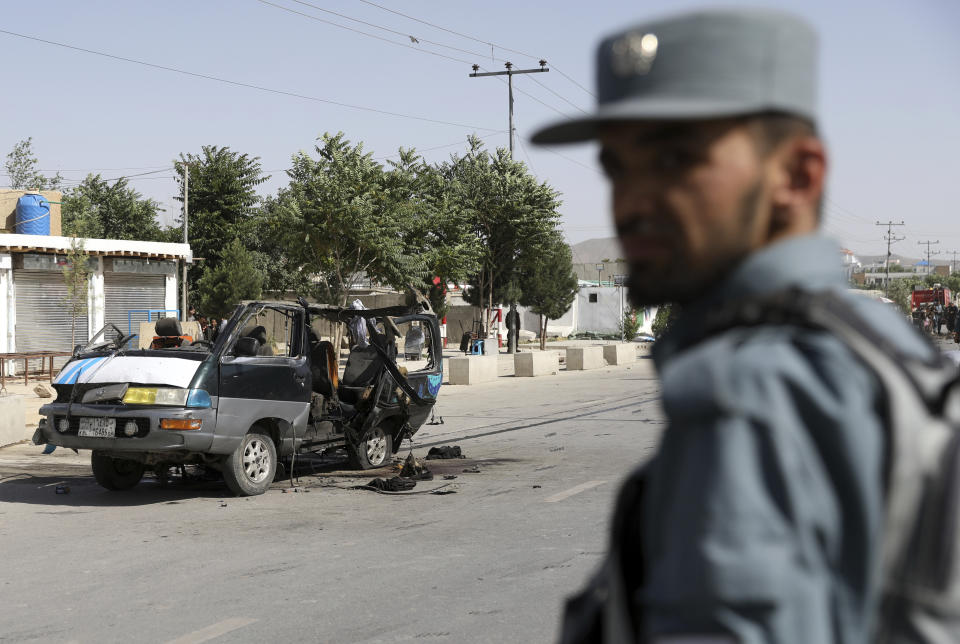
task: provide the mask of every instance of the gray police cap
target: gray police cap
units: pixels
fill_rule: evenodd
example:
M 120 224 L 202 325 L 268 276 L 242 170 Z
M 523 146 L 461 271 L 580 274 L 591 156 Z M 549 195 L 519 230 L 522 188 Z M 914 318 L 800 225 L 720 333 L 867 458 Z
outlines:
M 790 14 L 770 10 L 750 9 L 718 9 L 699 11 L 640 25 L 607 38 L 600 44 L 597 55 L 597 108 L 594 114 L 553 124 L 537 132 L 532 139 L 534 143 L 546 144 L 584 141 L 596 137 L 598 124 L 606 122 L 701 119 L 728 117 L 767 112 L 788 113 L 815 122 L 817 40 L 815 31 L 808 23 Z

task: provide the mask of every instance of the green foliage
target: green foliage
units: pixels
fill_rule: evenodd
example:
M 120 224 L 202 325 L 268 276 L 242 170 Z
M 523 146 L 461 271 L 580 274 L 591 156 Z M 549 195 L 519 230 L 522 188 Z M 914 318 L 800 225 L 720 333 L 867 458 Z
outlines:
M 54 177 L 46 177 L 39 172 L 38 167 L 39 163 L 37 158 L 33 156 L 32 145 L 32 136 L 20 141 L 6 157 L 5 168 L 9 181 L 10 188 L 18 190 L 58 190 L 62 182 L 62 178 L 58 172 Z
M 620 320 L 619 327 L 622 335 L 621 337 L 627 341 L 632 341 L 635 336 L 642 325 L 642 319 L 638 310 L 632 307 L 628 307 L 624 309 L 622 320 Z
M 261 296 L 263 279 L 262 275 L 256 267 L 253 255 L 237 237 L 223 248 L 219 262 L 214 266 L 205 266 L 203 274 L 197 285 L 197 292 L 199 296 L 199 309 L 203 314 L 221 318 L 227 317 L 241 300 L 256 299 Z
M 659 339 L 663 334 L 667 332 L 679 313 L 679 307 L 671 304 L 663 304 L 658 307 L 656 316 L 652 325 L 652 330 L 654 337 Z
M 63 231 L 69 236 L 133 240 L 166 241 L 167 234 L 158 223 L 159 204 L 151 199 L 143 198 L 139 192 L 130 186 L 125 178 L 120 178 L 111 185 L 98 174 L 89 174 L 80 184 L 66 193 L 62 201 Z
M 485 150 L 479 138 L 471 137 L 468 141 L 470 148 L 464 156 L 453 155 L 450 161 L 441 165 L 439 171 L 446 181 L 452 204 L 462 212 L 471 235 L 480 243 L 479 268 L 470 280 L 474 287 L 464 295 L 475 305 L 487 307 L 517 299 L 523 288 L 519 273 L 525 257 L 536 258 L 551 242 L 559 221 L 559 194 L 545 183 L 538 181 L 521 162 L 515 161 L 505 149 L 498 149 L 492 154 Z
M 518 281 L 522 286 L 519 302 L 541 316 L 540 331 L 541 349 L 545 348 L 546 325 L 549 320 L 559 318 L 567 312 L 575 299 L 578 288 L 578 281 L 573 271 L 571 249 L 565 242 L 561 233 L 554 231 L 541 241 L 536 257 L 530 256 L 523 257 L 518 274 Z
M 175 165 L 181 196 L 177 199 L 181 201 L 186 170 L 189 165 L 188 239 L 195 257 L 203 258 L 203 262 L 192 267 L 189 272 L 189 280 L 195 283 L 201 271 L 217 267 L 225 250 L 224 241 L 239 238 L 244 245 L 259 255 L 253 259 L 257 265 L 269 271 L 273 261 L 279 254 L 279 248 L 268 244 L 271 238 L 264 239 L 264 223 L 258 217 L 260 200 L 256 188 L 270 177 L 263 174 L 259 159 L 231 150 L 227 147 L 203 146 L 199 155 L 181 154 Z M 176 220 L 182 236 L 182 216 Z
M 399 217 L 406 221 L 404 243 L 408 253 L 418 256 L 424 267 L 419 284 L 413 284 L 427 295 L 436 314 L 442 318 L 447 312 L 446 283 L 464 284 L 478 270 L 481 251 L 480 241 L 472 231 L 466 213 L 454 200 L 445 180 L 436 167 L 427 164 L 415 151 L 400 148 L 398 160 L 388 162 L 390 168 L 385 174 L 386 191 Z M 436 277 L 440 283 L 433 284 Z
M 76 319 L 87 312 L 89 277 L 91 272 L 89 264 L 89 256 L 85 251 L 82 239 L 72 239 L 70 248 L 66 253 L 67 263 L 63 266 L 62 271 L 67 293 L 64 303 L 70 313 L 71 321 L 72 338 L 71 347 L 76 345 Z
M 284 251 L 296 270 L 311 276 L 312 294 L 322 302 L 345 305 L 350 289 L 364 277 L 399 289 L 422 281 L 427 272 L 423 258 L 404 242 L 410 239 L 416 208 L 404 191 L 403 181 L 396 185 L 360 144 L 352 145 L 341 132 L 333 136 L 328 133 L 319 138 L 315 159 L 302 152 L 293 157 L 289 186 L 279 192 L 277 207 L 271 213 L 273 226 L 282 233 Z

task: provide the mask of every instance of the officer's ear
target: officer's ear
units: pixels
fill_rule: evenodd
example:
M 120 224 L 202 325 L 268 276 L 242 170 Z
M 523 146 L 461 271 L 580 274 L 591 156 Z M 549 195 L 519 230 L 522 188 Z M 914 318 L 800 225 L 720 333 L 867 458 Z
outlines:
M 814 230 L 819 222 L 820 205 L 824 191 L 827 165 L 827 155 L 825 145 L 818 137 L 811 135 L 802 135 L 788 138 L 777 145 L 768 156 L 767 169 L 770 191 L 772 216 L 771 227 L 775 229 L 781 228 Z

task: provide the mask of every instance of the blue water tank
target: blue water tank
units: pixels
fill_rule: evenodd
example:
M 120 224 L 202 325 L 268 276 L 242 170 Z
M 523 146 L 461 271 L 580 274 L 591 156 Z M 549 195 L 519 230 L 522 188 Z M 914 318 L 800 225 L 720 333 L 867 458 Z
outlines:
M 39 194 L 27 194 L 19 198 L 16 208 L 16 226 L 15 230 L 17 234 L 50 235 L 50 205 L 47 199 Z

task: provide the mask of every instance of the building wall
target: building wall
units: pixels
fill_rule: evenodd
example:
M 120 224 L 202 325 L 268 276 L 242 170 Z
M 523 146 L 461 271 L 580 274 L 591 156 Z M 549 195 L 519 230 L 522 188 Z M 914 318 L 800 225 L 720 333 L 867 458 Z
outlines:
M 576 298 L 577 312 L 575 326 L 575 332 L 610 333 L 620 333 L 619 322 L 621 318 L 621 312 L 626 305 L 622 298 L 626 298 L 626 292 L 624 288 L 611 286 L 599 287 L 582 286 Z

